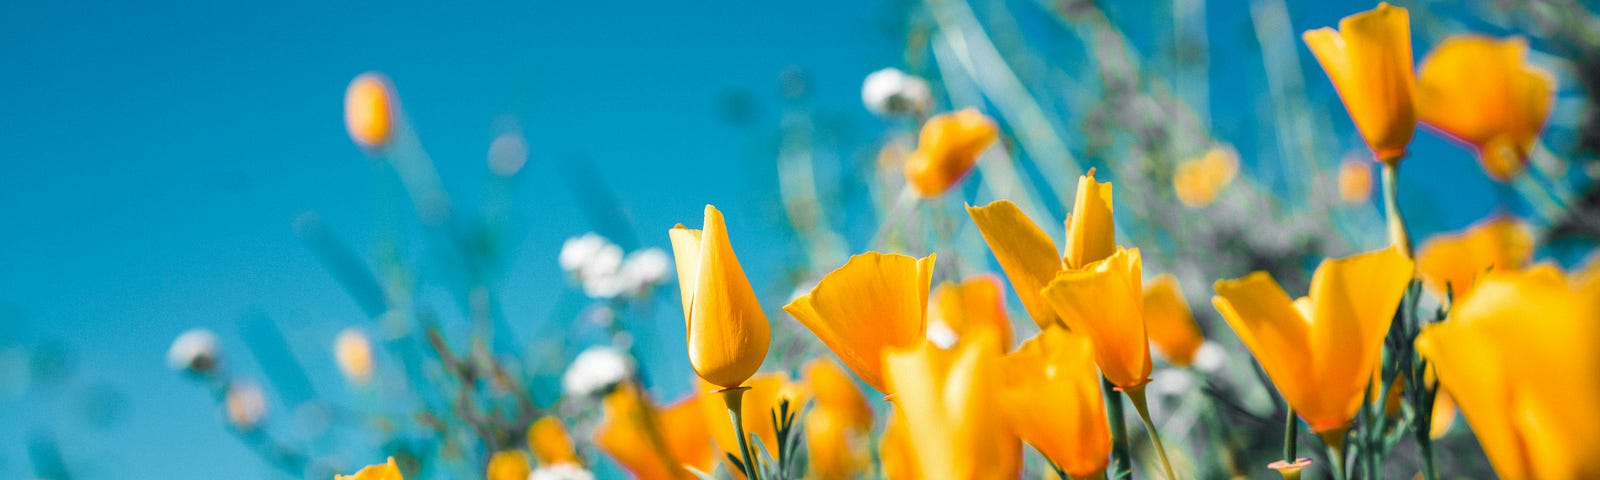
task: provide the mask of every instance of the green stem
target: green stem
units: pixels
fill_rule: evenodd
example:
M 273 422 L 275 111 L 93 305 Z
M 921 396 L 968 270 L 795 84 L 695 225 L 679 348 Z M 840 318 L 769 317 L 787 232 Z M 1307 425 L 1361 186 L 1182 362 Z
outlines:
M 1162 464 L 1167 480 L 1177 480 L 1169 460 L 1158 431 L 1155 427 L 1149 414 L 1145 392 L 1145 385 L 1141 384 L 1137 386 L 1124 388 L 1124 393 L 1129 397 L 1141 419 L 1144 423 L 1149 433 L 1155 449 Z
M 1434 461 L 1433 449 L 1431 443 L 1430 433 L 1424 429 L 1419 429 L 1418 439 L 1420 452 L 1423 459 L 1423 470 L 1422 472 L 1424 480 L 1437 480 L 1438 477 Z M 1423 425 L 1422 428 L 1428 427 L 1428 425 Z
M 742 396 L 750 387 L 737 387 L 729 389 L 722 390 L 723 398 L 728 409 L 738 438 L 738 443 L 742 457 L 744 476 L 749 480 L 760 480 L 759 473 L 759 468 L 753 461 L 754 459 L 742 421 Z
M 1411 257 L 1413 252 L 1412 245 L 1403 215 L 1398 204 L 1398 167 L 1399 159 L 1397 158 L 1392 161 L 1383 161 L 1382 179 L 1388 229 L 1391 243 L 1400 248 L 1407 257 Z
M 1291 407 L 1286 404 L 1285 436 L 1283 449 L 1284 453 L 1283 461 L 1287 463 L 1295 463 L 1297 460 L 1297 436 L 1298 424 L 1295 411 Z
M 1336 429 L 1319 432 L 1319 436 L 1323 438 L 1329 452 L 1330 462 L 1333 472 L 1333 478 L 1340 480 L 1347 478 L 1345 474 L 1345 437 L 1349 427 L 1341 427 Z
M 1115 385 L 1102 377 L 1102 384 L 1112 438 L 1112 451 L 1113 463 L 1110 468 L 1109 477 L 1113 480 L 1120 480 L 1126 478 L 1131 478 L 1131 462 L 1129 458 L 1129 453 L 1126 429 L 1121 398 L 1114 389 Z

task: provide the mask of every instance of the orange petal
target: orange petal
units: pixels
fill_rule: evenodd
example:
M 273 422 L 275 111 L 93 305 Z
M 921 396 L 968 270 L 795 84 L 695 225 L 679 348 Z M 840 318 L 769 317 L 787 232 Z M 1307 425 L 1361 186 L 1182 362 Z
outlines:
M 857 385 L 856 381 L 835 362 L 826 358 L 817 358 L 807 363 L 804 368 L 804 377 L 809 384 L 815 397 L 815 408 L 826 408 L 832 410 L 851 427 L 864 431 L 870 430 L 872 426 L 873 413 L 867 399 Z
M 1061 318 L 1069 319 L 1069 327 L 1087 334 L 1094 344 L 1097 362 L 1106 378 L 1122 388 L 1143 385 L 1149 378 L 1151 362 L 1144 318 L 1141 279 L 1142 261 L 1138 249 L 1119 249 L 1108 258 L 1088 265 L 1080 270 L 1068 270 L 1061 273 L 1041 292 Z
M 1000 396 L 1002 410 L 1011 426 L 1024 440 L 1033 445 L 1056 465 L 1076 479 L 1088 477 L 1104 470 L 1109 462 L 1111 439 L 1091 343 L 1087 336 L 1056 327 L 1045 329 L 1004 359 L 1007 380 Z
M 1469 293 L 1477 278 L 1492 270 L 1514 270 L 1522 268 L 1532 259 L 1535 243 L 1532 228 L 1520 220 L 1503 216 L 1495 216 L 1474 224 L 1464 230 L 1435 236 L 1424 242 L 1418 250 L 1417 261 L 1425 281 L 1435 294 L 1443 298 L 1447 289 L 1456 298 L 1464 297 Z
M 1305 32 L 1303 38 L 1332 81 L 1357 128 L 1380 159 L 1400 158 L 1414 134 L 1416 119 L 1414 100 L 1415 83 L 1408 10 L 1381 2 L 1377 8 L 1343 18 L 1337 31 L 1325 28 Z
M 345 96 L 345 123 L 347 132 L 355 143 L 366 149 L 385 148 L 393 134 L 393 95 L 391 86 L 387 77 L 378 72 L 368 72 L 355 77 L 347 88 Z
M 890 393 L 881 374 L 884 349 L 914 345 L 923 340 L 926 324 L 925 311 L 935 258 L 933 254 L 919 260 L 908 256 L 870 252 L 854 256 L 843 266 L 825 276 L 812 291 L 785 306 L 785 310 L 810 330 L 861 378 L 880 392 Z
M 1116 250 L 1113 214 L 1113 190 L 1111 182 L 1096 182 L 1092 170 L 1085 175 L 1080 177 L 1073 211 L 1068 220 L 1068 230 L 1064 258 L 1063 262 L 1066 268 L 1082 268 L 1087 265 L 1111 256 Z
M 529 450 L 533 453 L 539 464 L 544 465 L 552 465 L 566 463 L 577 464 L 581 463 L 566 429 L 560 419 L 554 416 L 544 416 L 531 424 L 527 432 Z
M 907 158 L 904 169 L 908 184 L 914 193 L 922 197 L 936 196 L 948 190 L 960 181 L 978 161 L 982 152 L 998 139 L 998 129 L 994 121 L 973 108 L 967 108 L 958 112 L 935 115 L 926 122 L 921 131 L 918 148 Z
M 1014 453 L 1015 440 L 1006 441 L 994 394 L 999 386 L 996 368 L 999 352 L 991 332 L 981 330 L 977 336 L 963 339 L 951 350 L 941 350 L 926 342 L 916 347 L 893 350 L 885 356 L 884 367 L 897 407 L 905 417 L 917 419 L 905 426 L 920 473 L 931 479 L 1015 478 L 1017 471 L 1004 472 Z
M 722 214 L 716 208 L 708 205 L 705 211 L 705 224 L 701 239 L 687 330 L 687 338 L 690 363 L 698 375 L 710 383 L 726 388 L 737 387 L 758 370 L 766 355 L 770 340 L 770 325 L 729 242 Z
M 968 212 L 1014 288 L 1030 316 L 1039 327 L 1044 327 L 1061 321 L 1038 292 L 1053 279 L 1062 267 L 1054 242 L 1015 205 L 1007 200 L 998 200 L 982 207 L 967 207 Z
M 1309 336 L 1316 369 L 1314 373 L 1323 402 L 1320 409 L 1299 411 L 1313 430 L 1319 432 L 1344 425 L 1354 416 L 1381 353 L 1384 338 L 1412 277 L 1413 263 L 1395 248 L 1388 248 L 1338 259 L 1325 260 L 1314 273 L 1310 293 L 1314 309 Z
M 362 469 L 355 474 L 350 476 L 340 475 L 335 474 L 335 480 L 403 480 L 401 473 L 393 457 L 389 457 L 386 463 L 368 466 Z
M 1195 353 L 1204 342 L 1204 338 L 1201 333 L 1176 278 L 1169 274 L 1164 274 L 1155 278 L 1145 286 L 1143 297 L 1145 317 L 1150 340 L 1168 361 L 1177 366 L 1186 368 L 1191 364 Z
M 945 282 L 933 290 L 928 317 L 929 324 L 942 324 L 958 335 L 964 335 L 972 328 L 992 328 L 997 332 L 1002 350 L 1008 350 L 1012 342 L 1012 328 L 1004 306 L 1004 292 L 999 278 L 988 273 L 969 277 L 959 284 Z
M 1312 377 L 1313 367 L 1309 334 L 1310 324 L 1277 282 L 1266 272 L 1255 272 L 1238 279 L 1217 281 L 1214 288 L 1218 295 L 1213 298 L 1214 306 L 1261 365 L 1280 392 L 1295 409 L 1300 410 L 1317 402 L 1316 380 Z
M 532 471 L 525 454 L 516 450 L 507 450 L 494 453 L 490 458 L 486 470 L 486 480 L 526 480 Z
M 1500 40 L 1478 35 L 1459 35 L 1445 39 L 1422 61 L 1418 76 L 1418 105 L 1422 121 L 1456 138 L 1477 148 L 1486 173 L 1498 181 L 1507 181 L 1522 170 L 1532 146 L 1548 115 L 1554 100 L 1555 81 L 1549 73 L 1526 63 L 1527 43 L 1519 37 Z

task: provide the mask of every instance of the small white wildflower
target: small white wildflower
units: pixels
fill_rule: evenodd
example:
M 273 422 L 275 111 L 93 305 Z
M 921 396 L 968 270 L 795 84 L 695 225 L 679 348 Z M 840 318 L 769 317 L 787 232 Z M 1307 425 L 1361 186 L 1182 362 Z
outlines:
M 592 298 L 603 299 L 611 299 L 626 291 L 630 286 L 624 277 L 614 274 L 606 274 L 608 275 L 588 276 L 581 278 L 581 285 L 586 295 Z
M 1188 373 L 1179 369 L 1164 368 L 1153 372 L 1149 390 L 1159 396 L 1180 396 L 1194 387 L 1192 379 Z
M 928 111 L 931 107 L 932 93 L 928 82 L 918 77 L 909 75 L 895 68 L 885 68 L 868 75 L 862 85 L 862 99 L 867 109 L 877 114 L 889 116 Z
M 491 172 L 502 177 L 510 177 L 519 172 L 526 164 L 528 153 L 526 142 L 520 134 L 515 132 L 508 132 L 500 135 L 491 142 L 488 154 L 488 165 Z
M 217 343 L 217 337 L 210 330 L 197 328 L 185 331 L 175 338 L 167 353 L 168 366 L 175 370 L 197 373 L 208 372 L 215 366 L 218 352 Z
M 569 395 L 582 397 L 591 395 L 615 385 L 632 375 L 633 366 L 631 360 L 624 354 L 610 347 L 598 346 L 588 348 L 577 356 L 563 376 L 562 385 L 565 392 Z
M 595 476 L 589 471 L 577 465 L 569 463 L 554 464 L 556 465 L 543 466 L 532 471 L 529 476 L 529 480 L 594 480 Z
M 229 423 L 239 430 L 250 431 L 257 427 L 266 414 L 267 407 L 263 392 L 259 386 L 252 382 L 246 381 L 235 381 L 228 386 L 225 398 L 225 412 Z
M 611 243 L 602 236 L 591 232 L 578 237 L 569 238 L 563 245 L 558 261 L 562 269 L 570 273 L 576 274 L 601 250 Z
M 958 339 L 958 334 L 948 326 L 942 322 L 930 322 L 927 326 L 926 339 L 940 349 L 948 349 L 954 346 Z
M 663 282 L 672 266 L 669 257 L 660 248 L 650 248 L 629 253 L 621 266 L 620 275 L 628 290 L 635 292 L 642 292 Z
M 1225 364 L 1227 357 L 1226 351 L 1220 346 L 1212 342 L 1204 342 L 1196 351 L 1192 364 L 1193 367 L 1201 371 L 1209 373 L 1214 373 L 1220 370 Z

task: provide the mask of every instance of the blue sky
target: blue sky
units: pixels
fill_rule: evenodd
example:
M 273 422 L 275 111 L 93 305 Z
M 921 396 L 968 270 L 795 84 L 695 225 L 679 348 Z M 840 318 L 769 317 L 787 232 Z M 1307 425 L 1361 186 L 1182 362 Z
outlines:
M 780 105 L 776 78 L 787 66 L 803 66 L 811 79 L 813 106 L 862 131 L 845 138 L 848 149 L 871 143 L 883 126 L 859 107 L 859 81 L 872 70 L 901 63 L 901 41 L 887 25 L 891 5 L 853 1 L 636 3 L 601 8 L 585 2 L 481 2 L 432 6 L 323 2 L 148 4 L 141 2 L 8 2 L 0 8 L 0 239 L 0 347 L 62 340 L 72 347 L 75 371 L 68 384 L 0 399 L 0 473 L 28 470 L 22 438 L 34 431 L 58 431 L 72 461 L 93 478 L 278 478 L 222 429 L 206 393 L 165 368 L 164 353 L 174 335 L 196 325 L 216 329 L 242 372 L 252 369 L 233 321 L 248 312 L 263 312 L 285 326 L 301 360 L 328 365 L 324 347 L 339 329 L 366 321 L 295 236 L 290 224 L 301 212 L 314 211 L 368 255 L 375 228 L 373 166 L 343 133 L 340 101 L 347 81 L 365 70 L 382 70 L 394 79 L 408 115 L 454 194 L 470 201 L 486 177 L 484 158 L 496 118 L 516 116 L 533 151 L 514 206 L 528 226 L 506 283 L 506 311 L 516 323 L 542 318 L 563 286 L 554 258 L 563 240 L 590 230 L 557 166 L 576 157 L 592 161 L 627 209 L 644 245 L 666 247 L 665 229 L 678 222 L 695 224 L 707 202 L 723 207 L 742 252 L 784 252 L 772 159 Z M 1407 164 L 1407 177 L 1441 180 L 1408 192 L 1407 203 L 1450 203 L 1444 215 L 1414 221 L 1425 231 L 1459 228 L 1489 211 L 1489 187 L 1465 151 L 1419 132 L 1416 159 Z M 101 431 L 82 425 L 71 392 L 106 387 L 122 392 L 127 402 L 120 419 Z M 756 122 L 739 128 L 717 118 L 718 98 L 729 90 L 749 92 L 759 106 Z M 1239 97 L 1265 90 L 1245 67 L 1255 53 L 1248 49 L 1216 57 L 1227 66 L 1214 79 L 1240 82 Z M 1240 9 L 1215 8 L 1213 41 L 1224 49 L 1246 21 Z M 1296 30 L 1336 23 L 1338 16 L 1367 7 L 1359 4 L 1295 17 Z M 744 253 L 753 279 L 775 273 L 777 258 Z M 1335 102 L 1321 74 L 1307 78 L 1316 100 Z M 325 392 L 343 388 L 336 378 L 319 372 L 312 379 Z M 1348 138 L 1348 119 L 1337 109 L 1331 115 Z M 1233 131 L 1239 144 L 1256 142 L 1255 133 Z M 1220 88 L 1214 110 L 1229 115 Z

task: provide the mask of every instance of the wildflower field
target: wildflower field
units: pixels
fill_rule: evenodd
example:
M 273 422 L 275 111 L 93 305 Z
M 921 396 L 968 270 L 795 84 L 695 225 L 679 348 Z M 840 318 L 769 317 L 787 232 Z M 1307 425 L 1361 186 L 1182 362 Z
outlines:
M 0 453 L 1 478 L 182 478 L 431 479 L 1164 479 L 1600 479 L 1600 63 L 1600 20 L 1594 5 L 1572 0 L 1416 2 L 933 0 L 805 7 L 686 6 L 712 29 L 715 53 L 672 51 L 653 70 L 549 54 L 535 80 L 515 81 L 468 133 L 428 115 L 486 92 L 428 90 L 457 73 L 382 55 L 322 58 L 342 68 L 314 82 L 313 118 L 268 114 L 210 118 L 231 132 L 277 122 L 311 124 L 306 153 L 337 142 L 333 158 L 275 150 L 297 138 L 254 138 L 234 148 L 316 158 L 285 177 L 293 190 L 359 188 L 362 195 L 264 198 L 274 215 L 240 216 L 292 239 L 291 250 L 268 239 L 244 243 L 251 267 L 226 271 L 193 248 L 108 250 L 113 263 L 150 256 L 163 266 L 92 293 L 61 295 L 55 270 L 75 282 L 86 277 L 39 245 L 62 242 L 30 215 L 47 195 L 24 167 L 13 178 L 16 255 L 0 296 L 0 440 L 24 440 Z M 620 52 L 651 51 L 649 22 L 570 12 L 576 33 L 592 22 L 620 22 L 592 38 Z M 165 314 L 89 315 L 97 298 L 168 305 Z M 182 220 L 191 241 L 237 226 L 199 216 Z M 762 74 L 756 89 L 709 73 L 743 62 Z M 279 188 L 280 177 L 244 175 L 242 190 Z M 561 51 L 560 42 L 510 46 L 505 51 Z M 144 218 L 106 198 L 94 208 Z M 351 169 L 362 186 L 339 185 L 339 169 Z M 129 368 L 163 377 L 104 378 Z

